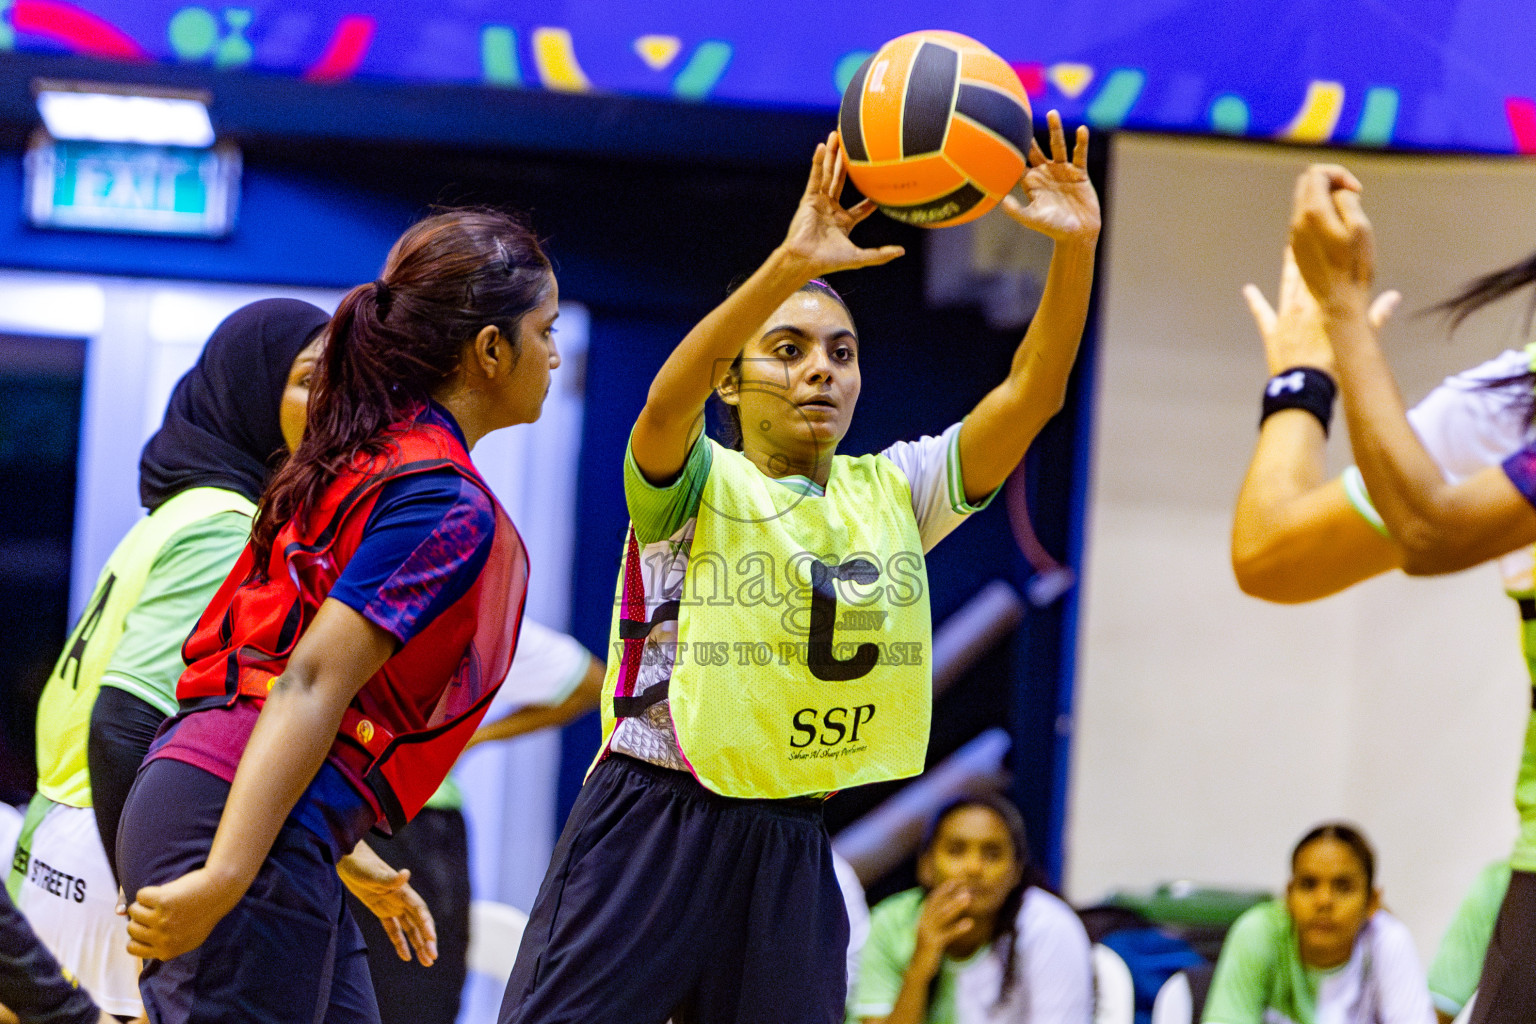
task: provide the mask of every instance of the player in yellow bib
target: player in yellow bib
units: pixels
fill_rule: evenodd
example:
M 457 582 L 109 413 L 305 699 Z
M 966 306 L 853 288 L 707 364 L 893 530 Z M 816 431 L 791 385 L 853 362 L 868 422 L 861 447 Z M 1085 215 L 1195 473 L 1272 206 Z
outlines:
M 809 181 L 782 246 L 679 344 L 658 373 L 632 433 L 624 471 L 631 524 L 618 586 L 603 705 L 605 747 L 570 816 L 533 910 L 501 1011 L 501 1024 L 692 1022 L 835 1024 L 844 1016 L 847 921 L 820 812 L 820 797 L 832 789 L 918 774 L 927 748 L 932 656 L 924 553 L 996 492 L 1061 403 L 1087 314 L 1100 216 L 1086 170 L 1087 131 L 1080 129 L 1071 159 L 1058 115 L 1050 113 L 1052 157 L 1035 147 L 1025 179 L 1030 205 L 1007 201 L 1008 214 L 1056 242 L 1044 295 L 1005 380 L 944 434 L 857 457 L 836 454 L 860 394 L 860 342 L 849 311 L 820 275 L 884 263 L 903 254 L 899 247 L 859 248 L 848 234 L 875 206 L 842 207 L 843 157 L 836 135 L 817 149 Z M 739 449 L 702 436 L 704 405 L 716 393 L 739 429 Z M 921 377 L 904 401 L 921 396 Z
M 193 369 L 177 383 L 162 425 L 144 448 L 140 469 L 141 500 L 150 512 L 115 547 L 42 692 L 37 727 L 38 791 L 30 804 L 8 881 L 9 891 L 47 946 L 109 1013 L 132 1018 L 142 1013 L 138 984 L 140 961 L 127 953 L 126 921 L 115 913 L 118 887 L 113 854 L 118 821 L 132 780 L 159 724 L 176 709 L 175 685 L 182 672 L 181 644 L 246 545 L 255 505 L 273 458 L 303 432 L 307 381 L 329 316 L 309 303 L 277 298 L 253 303 L 231 314 L 213 333 Z M 396 876 L 375 858 L 354 865 L 374 888 Z

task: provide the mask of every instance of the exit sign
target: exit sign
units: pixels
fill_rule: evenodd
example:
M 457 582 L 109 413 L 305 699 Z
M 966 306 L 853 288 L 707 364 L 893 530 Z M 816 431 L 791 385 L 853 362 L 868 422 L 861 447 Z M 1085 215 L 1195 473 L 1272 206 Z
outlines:
M 202 149 L 56 140 L 41 131 L 33 139 L 27 155 L 27 211 L 30 222 L 38 227 L 115 231 L 219 238 L 230 233 L 234 225 L 241 169 L 239 151 L 230 143 Z

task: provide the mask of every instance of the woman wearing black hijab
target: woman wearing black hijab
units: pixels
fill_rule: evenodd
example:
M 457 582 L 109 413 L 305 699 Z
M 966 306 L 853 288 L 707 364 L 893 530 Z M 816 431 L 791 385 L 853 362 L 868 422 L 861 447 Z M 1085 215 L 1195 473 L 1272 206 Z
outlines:
M 317 353 L 310 350 L 330 318 L 320 309 L 299 300 L 273 299 L 249 304 L 229 316 L 213 333 L 195 365 L 175 386 L 161 428 L 147 441 L 140 460 L 140 498 L 151 517 L 178 495 L 202 488 L 223 492 L 208 506 L 219 510 L 188 525 L 167 540 L 156 561 L 166 563 L 163 572 L 152 571 L 138 606 L 128 615 L 129 627 L 104 674 L 91 719 L 88 765 L 96 820 L 114 873 L 117 824 L 133 778 L 161 722 L 176 710 L 175 686 L 181 670 L 180 645 L 235 561 L 249 536 L 250 519 L 270 471 L 288 452 L 280 421 L 285 391 L 307 379 Z M 174 628 L 146 630 L 142 638 L 155 649 L 143 654 L 165 665 L 125 666 L 141 638 L 130 624 L 144 618 L 157 619 Z M 161 582 L 170 589 L 163 612 L 153 605 Z
M 215 329 L 194 367 L 176 384 L 161 427 L 145 446 L 140 462 L 140 495 L 149 514 L 115 548 L 44 689 L 38 713 L 38 791 L 28 811 L 8 887 L 43 939 L 109 1013 L 139 1016 L 138 960 L 127 955 L 124 921 L 116 913 L 115 840 L 124 800 L 160 722 L 176 711 L 175 687 L 183 669 L 180 646 L 237 560 L 249 537 L 251 520 L 267 477 L 302 432 L 307 379 L 323 340 L 328 314 L 297 299 L 274 299 L 255 302 L 234 312 Z M 415 921 L 426 912 L 404 879 L 362 848 L 339 867 L 351 886 L 385 920 L 408 915 Z

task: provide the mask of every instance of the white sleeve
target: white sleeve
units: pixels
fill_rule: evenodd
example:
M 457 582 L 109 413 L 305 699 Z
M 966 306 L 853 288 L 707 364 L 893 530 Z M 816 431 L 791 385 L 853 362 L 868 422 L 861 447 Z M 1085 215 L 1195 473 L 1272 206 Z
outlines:
M 961 424 L 956 422 L 938 436 L 927 435 L 915 441 L 896 442 L 879 454 L 892 461 L 908 480 L 912 496 L 912 503 L 924 552 L 929 551 L 969 515 L 986 507 L 997 492 L 975 505 L 966 501 L 958 450 L 958 442 Z
M 1511 350 L 1492 360 L 1446 379 L 1406 413 L 1411 427 L 1448 482 L 1456 484 L 1490 466 L 1501 464 L 1506 457 L 1525 446 L 1526 422 L 1529 395 L 1522 400 L 1519 387 L 1492 388 L 1489 384 L 1524 374 L 1530 363 L 1525 353 Z M 1352 466 L 1344 471 L 1343 482 L 1351 504 L 1381 533 L 1387 532 L 1370 498 L 1358 469 Z
M 1028 1020 L 1033 1024 L 1088 1024 L 1092 1017 L 1093 998 L 1092 953 L 1086 930 L 1075 912 L 1060 899 L 1038 888 L 1031 887 L 1026 893 L 1019 917 L 1019 932 L 1023 942 L 1023 962 L 1030 1008 Z
M 1432 1024 L 1436 1019 L 1426 980 L 1411 934 L 1402 922 L 1385 911 L 1378 911 L 1373 918 L 1373 967 L 1381 1024 Z
M 1409 422 L 1448 482 L 1457 483 L 1490 466 L 1501 464 L 1506 457 L 1525 446 L 1527 430 L 1526 420 L 1530 407 L 1529 389 L 1518 385 L 1503 387 L 1491 386 L 1496 382 L 1518 377 L 1530 370 L 1530 357 L 1523 352 L 1511 350 L 1477 367 L 1447 379 L 1407 413 Z
M 525 617 L 522 623 L 517 647 L 505 681 L 495 696 L 485 718 L 486 722 L 494 721 L 520 708 L 535 705 L 555 707 L 567 698 L 584 676 L 592 656 L 577 640 Z
M 1447 481 L 1455 484 L 1503 461 L 1531 441 L 1531 431 L 1527 424 L 1532 398 L 1529 386 L 1519 381 L 1531 369 L 1532 356 L 1525 351 L 1510 350 L 1478 366 L 1446 379 L 1407 413 L 1408 421 Z M 1523 593 L 1532 589 L 1532 549 L 1527 546 L 1503 556 L 1499 561 L 1506 591 Z M 1369 497 L 1359 470 L 1351 465 L 1342 476 L 1347 497 L 1361 515 L 1385 536 L 1386 530 Z M 1511 385 L 1497 386 L 1499 381 L 1515 380 Z
M 837 878 L 842 894 L 849 922 L 849 943 L 847 953 L 848 992 L 851 998 L 856 989 L 858 970 L 864 946 L 870 933 L 871 923 L 866 893 L 852 865 L 834 851 L 832 855 Z

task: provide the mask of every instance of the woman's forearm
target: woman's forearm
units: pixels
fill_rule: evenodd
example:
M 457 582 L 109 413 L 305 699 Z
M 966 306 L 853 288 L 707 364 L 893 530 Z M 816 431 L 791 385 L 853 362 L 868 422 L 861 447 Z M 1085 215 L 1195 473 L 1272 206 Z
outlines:
M 1409 553 L 1432 549 L 1440 543 L 1446 526 L 1444 495 L 1449 488 L 1436 465 L 1409 424 L 1405 406 L 1390 369 L 1367 320 L 1364 294 L 1324 305 L 1324 324 L 1334 349 L 1353 452 L 1372 499 L 1393 539 Z
M 514 738 L 540 729 L 563 725 L 597 708 L 600 700 L 602 683 L 604 678 L 604 664 L 595 658 L 589 658 L 588 667 L 576 688 L 558 705 L 532 705 L 521 708 L 482 726 L 472 736 L 465 749 L 486 742 L 494 742 Z
M 1094 273 L 1096 235 L 1090 239 L 1070 239 L 1056 242 L 1041 303 L 1014 354 L 1007 378 L 984 397 L 966 419 L 960 438 L 960 458 L 967 501 L 977 501 L 994 491 L 1012 472 L 1044 425 L 1063 407 L 1069 377 L 1086 323 Z
M 291 669 L 277 680 L 264 705 L 240 761 L 205 866 L 225 888 L 232 904 L 244 895 L 266 857 L 284 821 L 320 769 L 337 735 L 342 715 L 352 694 L 302 679 Z
M 756 271 L 686 335 L 656 374 L 648 393 L 645 415 L 657 419 L 694 421 L 718 382 L 718 377 L 778 306 L 811 278 L 807 265 L 778 248 Z
M 1020 400 L 1032 422 L 1038 416 L 1037 432 L 1064 404 L 1068 381 L 1086 324 L 1094 277 L 1096 237 L 1088 240 L 1066 240 L 1057 242 L 1054 248 L 1040 304 L 1020 345 L 1016 350 L 1009 373 L 1009 381 L 1022 392 Z
M 1318 420 L 1305 410 L 1284 410 L 1265 420 L 1237 501 L 1233 523 L 1231 553 L 1234 570 L 1240 586 L 1250 595 L 1269 577 L 1271 567 L 1286 563 L 1286 554 L 1299 538 L 1287 513 L 1292 503 L 1325 482 L 1325 436 Z M 1269 597 L 1266 592 L 1254 596 Z
M 250 886 L 287 816 L 317 774 L 337 736 L 343 714 L 355 695 L 395 651 L 397 638 L 340 601 L 326 599 L 298 643 L 282 675 L 275 680 L 242 755 L 204 869 L 216 879 L 232 907 Z

